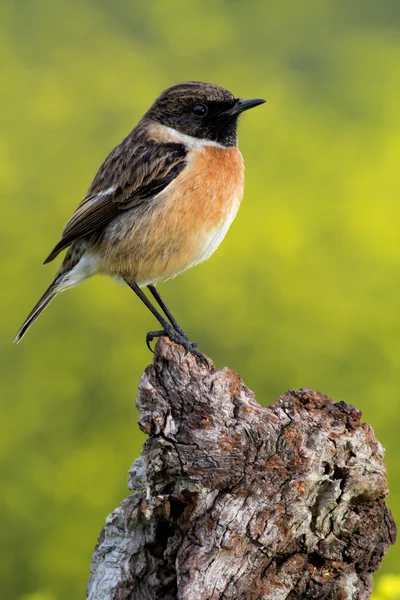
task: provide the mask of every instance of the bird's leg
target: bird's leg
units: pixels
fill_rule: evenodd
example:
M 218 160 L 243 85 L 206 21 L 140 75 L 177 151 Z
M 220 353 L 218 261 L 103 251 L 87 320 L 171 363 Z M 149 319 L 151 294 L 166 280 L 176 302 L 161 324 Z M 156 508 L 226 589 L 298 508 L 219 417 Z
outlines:
M 146 336 L 146 344 L 151 351 L 150 342 L 157 337 L 167 336 L 170 340 L 183 346 L 187 352 L 190 352 L 199 358 L 204 363 L 208 366 L 208 362 L 205 356 L 192 344 L 190 342 L 186 335 L 177 330 L 160 314 L 137 284 L 125 280 L 129 287 L 133 290 L 159 322 L 163 328 L 162 330 L 152 331 L 148 332 Z
M 147 285 L 148 289 L 155 299 L 160 307 L 175 329 L 178 333 L 185 337 L 189 340 L 188 336 L 185 333 L 178 323 L 165 303 L 163 299 L 158 291 L 154 285 Z M 192 344 L 193 347 L 197 347 L 198 343 L 194 342 Z

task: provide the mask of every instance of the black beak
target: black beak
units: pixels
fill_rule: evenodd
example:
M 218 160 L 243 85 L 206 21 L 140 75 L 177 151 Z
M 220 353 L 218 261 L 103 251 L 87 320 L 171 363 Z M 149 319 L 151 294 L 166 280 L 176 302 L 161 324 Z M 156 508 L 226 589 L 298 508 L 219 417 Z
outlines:
M 252 99 L 238 100 L 233 107 L 225 112 L 224 114 L 230 116 L 236 115 L 241 113 L 245 111 L 260 105 L 266 102 L 266 100 L 258 98 L 254 98 Z

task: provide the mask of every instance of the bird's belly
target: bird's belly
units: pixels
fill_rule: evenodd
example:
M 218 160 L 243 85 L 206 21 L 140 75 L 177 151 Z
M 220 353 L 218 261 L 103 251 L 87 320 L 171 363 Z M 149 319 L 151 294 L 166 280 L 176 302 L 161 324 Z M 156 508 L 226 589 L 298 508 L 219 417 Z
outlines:
M 172 278 L 187 269 L 208 259 L 216 250 L 224 238 L 238 211 L 243 193 L 243 160 L 238 148 L 225 149 L 211 147 L 192 158 L 191 165 L 185 169 L 183 178 L 180 176 L 153 201 L 154 205 L 140 217 L 136 214 L 132 216 L 132 222 L 125 216 L 119 225 L 125 229 L 117 235 L 113 232 L 114 243 L 106 271 L 113 274 L 120 274 L 126 278 L 130 278 L 142 286 Z
M 211 228 L 204 227 L 204 229 L 199 231 L 197 239 L 193 246 L 193 256 L 191 261 L 186 268 L 202 262 L 208 259 L 217 249 L 225 237 L 238 211 L 240 204 L 240 198 L 232 198 L 228 204 L 226 212 L 220 222 L 215 227 Z
M 174 246 L 173 252 L 166 251 L 167 256 L 162 256 L 150 264 L 146 261 L 138 267 L 136 280 L 139 285 L 145 285 L 171 279 L 189 268 L 207 260 L 216 250 L 224 238 L 237 213 L 240 202 L 234 199 L 231 206 L 220 223 L 211 228 L 206 226 L 193 230 L 187 231 L 186 235 L 182 235 L 181 242 L 169 245 L 169 249 Z

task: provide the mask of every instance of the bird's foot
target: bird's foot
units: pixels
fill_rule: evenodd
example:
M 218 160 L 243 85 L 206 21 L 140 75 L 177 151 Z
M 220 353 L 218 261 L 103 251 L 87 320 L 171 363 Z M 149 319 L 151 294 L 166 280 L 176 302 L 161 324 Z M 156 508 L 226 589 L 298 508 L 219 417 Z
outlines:
M 180 344 L 185 349 L 187 354 L 189 352 L 198 358 L 204 364 L 209 368 L 209 363 L 207 359 L 197 348 L 198 344 L 196 342 L 192 343 L 187 336 L 183 331 L 177 331 L 172 326 L 167 329 L 160 330 L 156 331 L 151 331 L 147 333 L 146 338 L 146 343 L 149 349 L 153 351 L 150 344 L 154 339 L 160 337 L 165 336 L 175 343 Z
M 180 338 L 186 340 L 186 343 L 190 345 L 191 349 L 199 347 L 197 342 L 190 342 L 189 338 L 188 337 L 182 329 L 179 326 L 172 329 L 174 335 L 177 333 Z M 184 345 L 181 341 L 177 342 L 181 344 Z

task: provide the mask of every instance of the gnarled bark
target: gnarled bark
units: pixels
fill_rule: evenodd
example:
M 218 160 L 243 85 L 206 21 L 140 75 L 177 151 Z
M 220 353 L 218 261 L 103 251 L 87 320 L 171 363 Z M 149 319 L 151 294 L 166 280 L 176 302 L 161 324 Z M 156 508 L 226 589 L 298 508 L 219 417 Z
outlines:
M 135 491 L 108 517 L 93 555 L 88 594 L 89 600 L 290 600 L 301 599 L 362 600 L 370 598 L 373 571 L 377 570 L 389 544 L 395 541 L 396 527 L 384 499 L 388 492 L 383 450 L 369 425 L 361 422 L 361 412 L 343 402 L 335 403 L 324 395 L 307 389 L 287 392 L 268 407 L 261 407 L 237 374 L 228 369 L 208 370 L 180 347 L 163 338 L 157 344 L 153 365 L 146 369 L 140 381 L 137 399 L 141 429 L 149 436 L 130 472 L 129 488 Z

